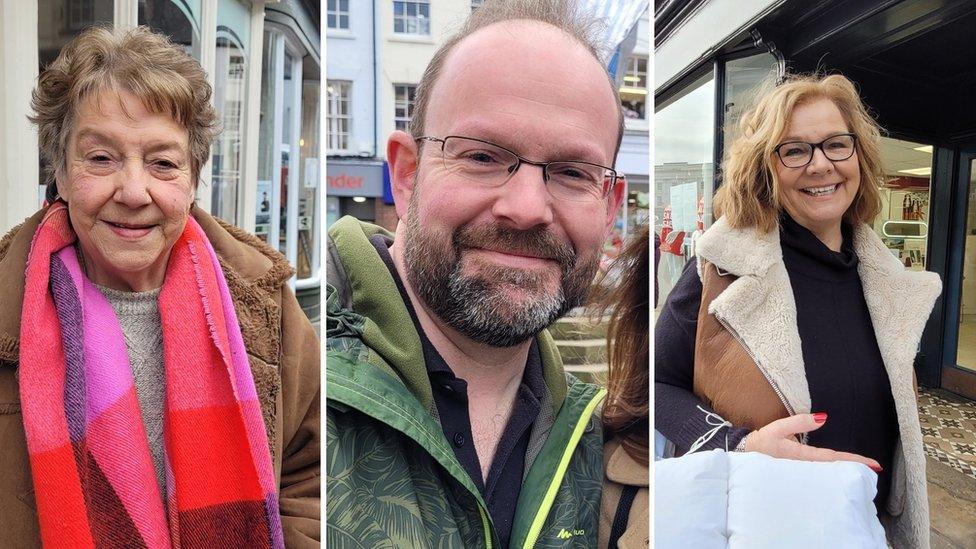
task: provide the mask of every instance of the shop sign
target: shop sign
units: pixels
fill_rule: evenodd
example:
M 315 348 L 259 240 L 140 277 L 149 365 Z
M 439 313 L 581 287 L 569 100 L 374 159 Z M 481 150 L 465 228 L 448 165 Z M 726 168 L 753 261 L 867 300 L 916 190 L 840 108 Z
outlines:
M 350 196 L 383 197 L 383 164 L 351 164 L 331 162 L 327 162 L 327 193 L 332 196 Z

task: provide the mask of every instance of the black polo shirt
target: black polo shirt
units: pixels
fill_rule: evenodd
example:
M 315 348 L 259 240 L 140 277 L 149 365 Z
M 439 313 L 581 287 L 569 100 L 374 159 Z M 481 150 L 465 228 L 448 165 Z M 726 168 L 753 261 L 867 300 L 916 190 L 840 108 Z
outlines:
M 470 420 L 467 384 L 465 380 L 456 376 L 425 335 L 388 250 L 391 241 L 381 235 L 374 235 L 370 240 L 395 280 L 402 299 L 407 307 L 421 341 L 427 370 L 442 429 L 458 460 L 483 495 L 502 547 L 508 547 L 515 514 L 515 510 L 525 472 L 525 457 L 532 425 L 539 414 L 547 389 L 544 381 L 541 355 L 536 340 L 532 341 L 520 386 L 517 391 L 512 412 L 499 440 L 487 479 L 483 479 L 479 460 L 473 440 Z

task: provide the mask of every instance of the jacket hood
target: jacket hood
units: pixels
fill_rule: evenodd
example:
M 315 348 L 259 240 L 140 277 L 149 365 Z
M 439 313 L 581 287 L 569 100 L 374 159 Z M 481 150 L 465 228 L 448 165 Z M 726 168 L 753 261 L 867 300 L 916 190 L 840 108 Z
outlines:
M 282 255 L 262 240 L 193 206 L 190 213 L 200 225 L 217 254 L 229 286 L 234 287 L 246 301 L 248 293 L 271 293 L 292 275 L 293 270 Z M 24 293 L 26 264 L 34 234 L 46 211 L 45 207 L 7 233 L 0 241 L 0 363 L 16 363 L 19 359 L 20 324 Z
M 419 336 L 394 280 L 368 238 L 380 233 L 392 239 L 394 235 L 382 228 L 347 216 L 335 222 L 328 232 L 327 298 L 327 350 L 349 349 L 357 338 L 363 342 L 360 352 L 369 356 L 360 356 L 361 361 L 386 367 L 388 373 L 396 376 L 433 416 L 437 415 Z M 552 397 L 554 410 L 558 411 L 568 391 L 557 348 L 547 330 L 537 336 L 543 364 L 545 382 Z

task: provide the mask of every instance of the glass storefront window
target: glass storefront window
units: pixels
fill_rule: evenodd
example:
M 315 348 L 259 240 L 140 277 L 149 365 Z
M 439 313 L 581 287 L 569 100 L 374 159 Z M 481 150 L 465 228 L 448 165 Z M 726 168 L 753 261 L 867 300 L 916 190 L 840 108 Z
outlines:
M 302 112 L 302 120 L 301 137 L 299 142 L 300 152 L 300 168 L 302 182 L 298 208 L 298 253 L 296 267 L 298 279 L 309 278 L 318 275 L 320 256 L 318 244 L 320 231 L 320 221 L 318 217 L 319 195 L 321 175 L 319 157 L 319 106 L 320 80 L 310 80 L 307 69 L 303 75 Z
M 898 258 L 907 268 L 914 270 L 925 270 L 927 252 L 928 218 L 930 199 L 932 156 L 933 146 L 883 137 L 881 137 L 881 150 L 885 179 L 884 186 L 880 189 L 882 209 L 874 224 L 874 229 L 894 256 Z
M 37 0 L 38 18 L 38 44 L 39 72 L 54 61 L 64 46 L 86 28 L 94 25 L 111 26 L 114 19 L 114 0 Z M 44 171 L 42 162 L 39 185 L 46 185 L 49 176 Z M 44 188 L 38 191 L 43 196 Z
M 744 111 L 752 106 L 758 92 L 762 91 L 765 87 L 774 85 L 778 76 L 778 62 L 772 54 L 763 53 L 739 59 L 730 60 L 725 63 L 725 103 L 724 142 L 726 149 L 739 134 L 739 122 Z
M 285 51 L 284 57 L 283 74 L 284 83 L 283 88 L 283 103 L 281 139 L 280 143 L 281 153 L 279 161 L 281 198 L 279 205 L 280 216 L 279 221 L 278 242 L 272 242 L 272 246 L 276 247 L 288 258 L 287 241 L 287 230 L 289 215 L 288 207 L 290 194 L 294 192 L 296 185 L 294 179 L 297 174 L 292 174 L 291 155 L 296 152 L 292 150 L 295 111 L 301 107 L 295 104 L 295 95 L 296 77 L 300 80 L 300 73 L 296 75 L 295 64 L 295 59 L 291 52 Z
M 138 0 L 138 24 L 150 27 L 152 30 L 168 36 L 173 43 L 183 45 L 187 53 L 197 60 L 201 60 L 201 45 L 199 30 L 199 22 L 194 15 L 199 13 L 199 6 L 194 11 L 187 1 L 164 0 Z M 198 1 L 191 4 L 199 4 Z
M 970 164 L 969 201 L 966 226 L 961 301 L 960 319 L 956 364 L 965 369 L 976 372 L 976 159 Z
M 216 139 L 212 149 L 212 214 L 231 223 L 237 223 L 239 196 L 241 185 L 241 151 L 243 135 L 243 117 L 245 112 L 246 86 L 246 66 L 243 48 L 226 36 L 217 36 L 214 96 L 215 109 L 222 125 L 222 131 Z
M 662 237 L 662 256 L 657 274 L 660 292 L 659 305 L 663 302 L 678 278 L 691 251 L 691 243 L 696 232 L 711 224 L 711 202 L 714 186 L 713 179 L 714 169 L 713 162 L 715 85 L 711 73 L 707 73 L 678 94 L 656 106 L 654 140 L 655 155 L 654 176 L 655 199 L 654 228 Z
M 340 198 L 335 196 L 326 196 L 326 213 L 327 217 L 326 221 L 327 227 L 331 227 L 341 216 L 340 203 Z
M 272 210 L 275 199 L 273 186 L 275 166 L 275 128 L 277 115 L 275 106 L 277 73 L 277 51 L 280 46 L 275 34 L 265 31 L 263 40 L 260 115 L 259 130 L 259 151 L 255 234 L 270 243 Z

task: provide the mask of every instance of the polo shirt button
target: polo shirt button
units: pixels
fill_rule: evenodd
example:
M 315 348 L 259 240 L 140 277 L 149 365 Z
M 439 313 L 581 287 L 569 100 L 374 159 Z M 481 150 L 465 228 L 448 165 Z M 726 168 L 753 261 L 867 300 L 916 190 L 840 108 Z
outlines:
M 465 441 L 465 439 L 462 433 L 458 432 L 454 435 L 454 445 L 459 448 L 463 446 Z

